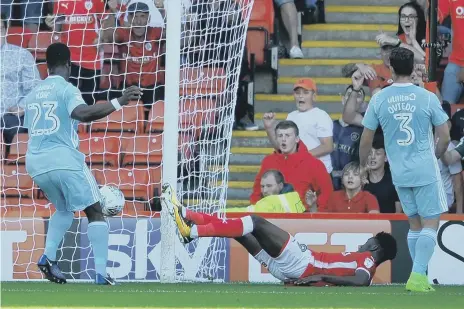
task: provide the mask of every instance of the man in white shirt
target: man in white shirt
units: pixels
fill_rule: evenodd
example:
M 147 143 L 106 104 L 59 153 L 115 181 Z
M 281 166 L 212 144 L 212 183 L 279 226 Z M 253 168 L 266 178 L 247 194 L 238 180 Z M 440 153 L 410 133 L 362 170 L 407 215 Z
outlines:
M 462 213 L 463 202 L 462 181 L 461 175 L 462 169 L 462 165 L 459 161 L 449 165 L 445 165 L 440 158 L 438 161 L 441 176 L 444 187 L 447 197 L 448 207 L 451 207 L 456 197 L 456 205 L 458 210 Z M 447 150 L 448 151 L 455 149 L 455 145 L 451 142 L 450 143 Z
M 294 96 L 297 109 L 287 116 L 287 120 L 291 120 L 297 124 L 300 134 L 300 138 L 306 146 L 311 154 L 321 160 L 330 174 L 333 169 L 330 154 L 333 150 L 333 123 L 328 113 L 314 106 L 316 99 L 317 88 L 315 82 L 309 78 L 301 78 L 294 86 Z M 265 129 L 272 144 L 277 148 L 276 144 L 275 131 L 274 129 L 277 123 L 274 113 L 266 113 L 263 118 Z

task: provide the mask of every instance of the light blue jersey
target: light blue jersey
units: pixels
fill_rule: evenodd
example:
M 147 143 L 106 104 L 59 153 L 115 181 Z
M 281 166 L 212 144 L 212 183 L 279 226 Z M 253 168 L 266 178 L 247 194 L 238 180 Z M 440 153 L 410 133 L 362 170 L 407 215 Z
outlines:
M 71 118 L 71 113 L 77 106 L 85 103 L 79 90 L 60 76 L 55 75 L 47 78 L 39 83 L 28 95 L 25 99 L 25 118 L 24 125 L 28 128 L 29 136 L 28 149 L 26 155 L 26 168 L 31 177 L 55 170 L 82 170 L 85 157 L 78 149 L 79 141 L 77 130 L 78 121 Z
M 438 126 L 443 124 L 449 119 L 435 94 L 412 84 L 394 84 L 379 92 L 372 97 L 367 111 L 363 120 L 363 126 L 371 130 L 376 130 L 380 124 L 383 131 L 385 142 L 385 148 L 391 169 L 393 182 L 398 187 L 415 187 L 424 186 L 441 180 L 439 167 L 435 154 L 435 145 L 432 130 L 433 126 Z

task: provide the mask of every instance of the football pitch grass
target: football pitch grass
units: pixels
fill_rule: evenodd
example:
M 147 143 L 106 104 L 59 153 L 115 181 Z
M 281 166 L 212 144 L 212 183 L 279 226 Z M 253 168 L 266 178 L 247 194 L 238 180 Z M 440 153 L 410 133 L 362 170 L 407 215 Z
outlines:
M 364 308 L 380 308 L 403 309 L 410 308 L 425 309 L 464 308 L 464 286 L 436 286 L 436 292 L 424 294 L 406 292 L 403 285 L 379 286 L 374 286 L 362 288 L 342 287 L 327 287 L 323 288 L 307 287 L 285 287 L 281 285 L 246 284 L 184 284 L 136 283 L 126 283 L 116 286 L 96 286 L 92 284 L 74 283 L 63 285 L 58 285 L 46 282 L 35 283 L 23 282 L 11 283 L 3 282 L 1 288 L 1 308 L 18 308 L 38 309 L 55 308 L 78 309 L 91 308 L 95 309 L 112 308 L 118 309 L 127 308 L 133 309 L 148 308 L 317 308 L 322 309 L 337 308 L 341 309 Z

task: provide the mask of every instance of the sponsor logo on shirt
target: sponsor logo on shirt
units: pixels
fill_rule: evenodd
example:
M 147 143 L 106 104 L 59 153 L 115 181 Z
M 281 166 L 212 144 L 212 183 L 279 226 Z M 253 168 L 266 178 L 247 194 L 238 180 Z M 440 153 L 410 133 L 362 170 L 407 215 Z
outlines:
M 149 42 L 148 41 L 145 45 L 145 49 L 149 51 L 153 50 L 152 49 L 152 44 Z
M 141 64 L 150 62 L 154 60 L 155 60 L 156 57 L 152 56 L 136 57 L 128 56 L 127 53 L 123 53 L 123 58 L 124 58 L 128 61 Z
M 372 258 L 366 258 L 364 262 L 364 266 L 367 268 L 370 268 L 374 266 L 374 262 Z
M 93 16 L 89 15 L 82 15 L 78 16 L 67 16 L 65 22 L 67 24 L 84 24 L 93 23 L 94 21 L 94 20 Z

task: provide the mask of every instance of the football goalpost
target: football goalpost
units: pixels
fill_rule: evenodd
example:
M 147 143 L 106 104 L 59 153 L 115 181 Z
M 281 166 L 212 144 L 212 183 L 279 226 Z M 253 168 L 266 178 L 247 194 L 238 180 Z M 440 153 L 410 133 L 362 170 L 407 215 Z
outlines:
M 40 76 L 36 75 L 36 82 L 47 77 L 44 61 L 45 46 L 60 40 L 71 48 L 72 57 L 85 48 L 95 48 L 102 57 L 100 74 L 95 77 L 86 76 L 85 64 L 73 58 L 72 62 L 82 68 L 78 72 L 81 84 L 92 78 L 98 86 L 89 94 L 97 103 L 113 94 L 120 95 L 122 89 L 130 84 L 139 85 L 144 92 L 153 93 L 152 100 L 131 103 L 120 111 L 94 123 L 79 125 L 80 150 L 86 154 L 86 161 L 100 185 L 108 184 L 120 187 L 126 198 L 126 206 L 120 216 L 109 218 L 110 238 L 108 273 L 119 281 L 224 281 L 227 276 L 227 248 L 225 240 L 217 238 L 204 238 L 185 246 L 179 242 L 174 224 L 168 214 L 160 210 L 158 201 L 162 183 L 168 183 L 175 188 L 179 199 L 189 208 L 210 213 L 224 214 L 227 196 L 228 164 L 240 71 L 248 26 L 254 0 L 209 0 L 205 1 L 165 0 L 163 9 L 156 9 L 153 0 L 122 0 L 124 6 L 138 1 L 148 4 L 150 11 L 149 26 L 158 30 L 145 28 L 144 41 L 131 41 L 137 33 L 123 10 L 115 14 L 122 28 L 126 27 L 128 38 L 115 27 L 113 38 L 119 37 L 119 42 L 89 42 L 82 36 L 82 46 L 76 46 L 76 33 L 80 33 L 98 17 L 94 11 L 97 1 L 85 1 L 85 7 L 89 14 L 77 10 L 54 21 L 61 27 L 29 34 L 17 23 L 11 23 L 6 40 L 29 50 L 35 59 Z M 2 280 L 39 280 L 43 278 L 35 265 L 44 248 L 48 220 L 54 209 L 26 173 L 24 162 L 27 145 L 27 134 L 18 134 L 9 145 L 2 139 L 0 219 L 2 240 Z M 86 233 L 87 219 L 81 214 L 76 214 L 74 222 L 64 239 L 57 255 L 62 269 L 70 280 L 90 280 L 94 274 L 94 263 Z M 157 30 L 161 35 L 151 37 Z M 55 0 L 55 7 L 61 1 Z M 136 50 L 137 43 L 142 47 Z

